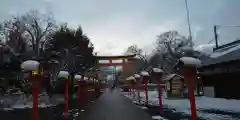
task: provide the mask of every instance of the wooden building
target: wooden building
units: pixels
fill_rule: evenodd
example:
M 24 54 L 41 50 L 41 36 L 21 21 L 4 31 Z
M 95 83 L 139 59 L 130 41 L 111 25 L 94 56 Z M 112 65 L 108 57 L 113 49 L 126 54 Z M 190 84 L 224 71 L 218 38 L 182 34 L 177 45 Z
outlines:
M 169 74 L 171 75 L 167 75 L 163 77 L 164 82 L 166 83 L 167 89 L 167 93 L 168 97 L 173 97 L 171 96 L 178 97 L 182 97 L 183 93 L 181 92 L 183 92 L 184 84 L 184 78 L 181 76 L 177 74 Z
M 213 97 L 227 98 L 232 99 L 240 99 L 240 89 L 239 84 L 240 86 L 240 81 L 238 80 L 240 77 L 240 40 L 235 41 L 218 47 L 214 49 L 213 53 L 210 55 L 211 59 L 203 60 L 203 64 L 201 68 L 199 70 L 201 74 L 203 87 L 207 89 L 211 88 L 211 90 L 207 90 L 203 92 L 211 92 L 212 95 L 213 93 Z M 209 93 L 205 93 L 203 94 L 207 94 Z

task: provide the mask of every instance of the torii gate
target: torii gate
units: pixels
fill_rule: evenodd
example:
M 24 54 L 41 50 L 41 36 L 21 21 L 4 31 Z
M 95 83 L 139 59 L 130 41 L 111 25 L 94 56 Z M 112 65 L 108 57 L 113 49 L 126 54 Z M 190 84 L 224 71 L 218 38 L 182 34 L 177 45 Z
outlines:
M 98 68 L 103 67 L 107 67 L 111 66 L 115 67 L 115 70 L 113 71 L 116 71 L 116 66 L 121 66 L 122 68 L 121 72 L 122 71 L 125 71 L 130 69 L 129 66 L 130 65 L 132 64 L 131 60 L 133 60 L 136 55 L 134 53 L 133 55 L 113 56 L 95 56 L 95 61 L 96 59 Z M 98 62 L 101 60 L 107 60 L 110 62 L 106 63 L 102 63 Z M 121 60 L 121 62 L 117 63 L 112 62 L 115 60 Z

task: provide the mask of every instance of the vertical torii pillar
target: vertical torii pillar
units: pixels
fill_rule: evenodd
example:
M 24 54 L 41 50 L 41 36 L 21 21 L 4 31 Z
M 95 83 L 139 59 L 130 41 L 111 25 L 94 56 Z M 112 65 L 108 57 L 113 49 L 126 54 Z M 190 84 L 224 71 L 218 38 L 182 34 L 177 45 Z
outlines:
M 190 101 L 191 109 L 192 120 L 196 120 L 197 118 L 196 107 L 194 91 L 194 82 L 196 78 L 196 71 L 197 67 L 201 65 L 201 61 L 198 59 L 190 57 L 182 57 L 181 59 L 180 57 L 180 61 L 183 63 L 184 67 L 183 65 L 183 70 L 184 78 L 187 82 L 188 89 L 189 93 L 189 97 Z

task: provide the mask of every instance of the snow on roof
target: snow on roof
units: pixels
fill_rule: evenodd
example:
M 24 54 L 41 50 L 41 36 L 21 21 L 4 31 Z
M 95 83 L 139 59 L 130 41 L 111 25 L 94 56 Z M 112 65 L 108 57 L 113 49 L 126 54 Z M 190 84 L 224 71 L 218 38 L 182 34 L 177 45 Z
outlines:
M 75 75 L 74 78 L 78 80 L 79 80 L 83 77 L 80 75 Z
M 149 73 L 146 71 L 142 71 L 141 74 L 143 76 L 149 76 Z
M 210 56 L 212 58 L 216 58 L 229 53 L 236 50 L 240 49 L 240 43 L 238 44 L 236 44 L 225 47 L 217 50 L 213 52 L 212 53 Z
M 158 68 L 153 68 L 153 72 L 158 73 L 162 73 L 164 71 L 162 69 Z
M 67 71 L 60 71 L 58 75 L 59 78 L 63 77 L 66 78 L 70 75 L 69 74 Z
M 177 74 L 169 74 L 171 75 L 167 75 L 163 77 L 164 82 L 165 81 L 168 81 L 175 77 L 176 76 L 181 77 L 179 78 L 183 78 L 183 77 Z
M 181 61 L 183 62 L 185 66 L 196 66 L 197 67 L 201 65 L 201 60 L 191 57 L 181 57 L 180 60 Z
M 39 68 L 40 63 L 38 61 L 32 60 L 28 60 L 26 61 L 21 64 L 21 68 L 25 70 L 30 71 L 38 70 Z

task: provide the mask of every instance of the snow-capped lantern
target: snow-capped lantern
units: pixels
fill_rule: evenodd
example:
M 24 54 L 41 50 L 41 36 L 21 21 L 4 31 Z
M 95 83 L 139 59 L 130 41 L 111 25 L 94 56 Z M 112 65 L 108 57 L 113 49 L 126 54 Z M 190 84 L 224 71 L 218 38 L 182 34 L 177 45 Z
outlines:
M 142 71 L 141 74 L 141 81 L 143 84 L 148 83 L 149 77 L 149 73 L 146 71 Z
M 185 65 L 183 66 L 190 67 L 197 67 L 201 66 L 201 60 L 191 57 L 182 57 L 181 59 L 180 57 L 180 61 Z
M 161 88 L 162 80 L 162 76 L 163 70 L 159 68 L 153 68 L 152 71 L 152 73 L 151 73 L 153 77 L 157 82 L 157 86 L 158 94 L 159 101 L 160 113 L 163 114 L 164 112 L 162 100 L 162 86 Z
M 82 77 L 81 75 L 75 75 L 74 78 L 76 81 L 81 81 Z
M 82 82 L 85 83 L 87 83 L 89 79 L 88 77 L 83 77 L 83 78 Z
M 148 87 L 149 73 L 146 71 L 142 71 L 141 74 L 141 81 L 143 85 L 144 83 L 143 89 L 144 87 L 145 96 L 145 101 L 147 106 L 148 104 Z
M 28 60 L 26 61 L 21 64 L 21 68 L 26 71 L 37 71 L 39 68 L 40 63 L 38 61 L 32 60 Z
M 69 72 L 65 71 L 60 71 L 58 75 L 58 78 L 66 80 L 68 80 L 69 74 Z
M 33 90 L 32 88 L 33 92 L 32 90 L 33 96 L 33 109 L 32 107 L 33 111 L 32 114 L 33 118 L 31 119 L 36 120 L 38 119 L 38 98 L 39 94 L 38 96 L 39 92 L 38 93 L 39 89 L 39 81 L 40 79 L 39 74 L 38 72 L 40 63 L 37 61 L 32 60 L 28 60 L 26 61 L 21 64 L 21 68 L 25 71 L 30 72 L 32 72 L 31 76 L 31 80 L 33 83 Z
M 163 70 L 159 68 L 152 68 L 152 70 L 151 75 L 156 79 L 154 80 L 159 81 L 162 76 Z
M 196 120 L 197 116 L 196 109 L 195 99 L 194 90 L 195 83 L 194 83 L 196 76 L 196 72 L 197 72 L 196 68 L 200 66 L 201 66 L 201 60 L 191 57 L 183 57 L 181 58 L 180 59 L 180 60 L 183 64 L 183 69 L 184 67 L 183 71 L 184 79 L 187 81 L 188 85 L 187 83 L 188 88 L 190 104 L 191 106 L 191 110 L 192 120 Z

